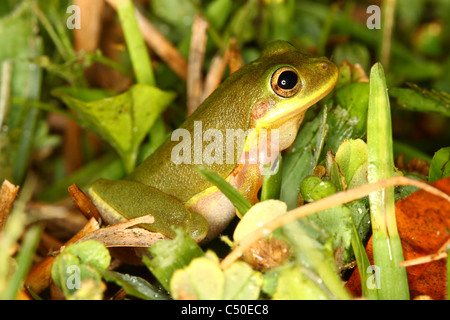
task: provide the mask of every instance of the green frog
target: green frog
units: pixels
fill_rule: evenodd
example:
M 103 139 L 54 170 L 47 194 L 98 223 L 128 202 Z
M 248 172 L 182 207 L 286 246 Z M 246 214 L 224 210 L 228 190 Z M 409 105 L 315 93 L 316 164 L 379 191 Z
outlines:
M 103 219 L 110 224 L 149 214 L 155 218 L 154 223 L 141 225 L 152 232 L 171 238 L 175 235 L 173 226 L 182 227 L 196 242 L 207 242 L 219 235 L 236 215 L 236 209 L 220 190 L 201 175 L 196 168 L 200 165 L 219 174 L 235 188 L 252 204 L 258 201 L 257 196 L 267 164 L 274 163 L 279 152 L 289 147 L 296 137 L 300 125 L 308 108 L 330 93 L 338 79 L 338 68 L 327 59 L 306 56 L 289 43 L 282 41 L 275 41 L 266 47 L 259 58 L 230 75 L 162 145 L 123 180 L 113 181 L 102 179 L 96 181 L 88 187 L 87 193 L 100 212 Z M 268 142 L 262 153 L 260 140 L 263 133 Z M 241 136 L 235 132 L 245 132 Z

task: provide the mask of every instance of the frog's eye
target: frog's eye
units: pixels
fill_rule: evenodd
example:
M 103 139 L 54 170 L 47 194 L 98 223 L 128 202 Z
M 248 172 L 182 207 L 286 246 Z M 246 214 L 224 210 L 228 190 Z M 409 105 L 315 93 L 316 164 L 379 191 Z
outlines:
M 296 70 L 290 67 L 285 66 L 278 69 L 273 73 L 271 80 L 271 86 L 274 92 L 278 95 L 282 97 L 287 98 L 294 96 L 299 90 L 301 86 L 301 82 L 298 75 Z

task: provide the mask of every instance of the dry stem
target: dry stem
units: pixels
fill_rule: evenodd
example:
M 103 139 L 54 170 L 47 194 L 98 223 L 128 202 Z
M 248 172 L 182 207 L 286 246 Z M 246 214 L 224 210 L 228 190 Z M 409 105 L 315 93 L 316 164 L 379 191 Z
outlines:
M 350 202 L 369 195 L 370 193 L 383 188 L 400 185 L 412 185 L 420 188 L 430 193 L 450 201 L 450 196 L 436 188 L 426 183 L 411 179 L 402 176 L 400 177 L 394 177 L 376 182 L 363 185 L 352 189 L 337 193 L 328 197 L 305 205 L 292 210 L 281 216 L 271 221 L 266 223 L 248 235 L 238 243 L 237 247 L 221 262 L 221 268 L 226 270 L 236 260 L 256 241 L 266 236 L 271 232 L 280 227 L 293 221 L 313 213 L 334 207 L 345 203 Z

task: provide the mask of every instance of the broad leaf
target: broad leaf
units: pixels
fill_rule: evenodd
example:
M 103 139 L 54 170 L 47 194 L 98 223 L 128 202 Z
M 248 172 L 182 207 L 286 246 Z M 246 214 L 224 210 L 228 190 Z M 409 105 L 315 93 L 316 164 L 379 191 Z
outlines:
M 224 271 L 220 269 L 218 257 L 212 251 L 208 251 L 205 256 L 194 259 L 188 266 L 175 272 L 171 280 L 171 292 L 175 299 L 224 300 L 254 300 L 258 298 L 263 282 L 262 274 L 254 270 L 244 262 L 238 261 Z
M 115 282 L 118 285 L 123 288 L 126 293 L 130 295 L 141 299 L 148 300 L 166 300 L 167 298 L 165 295 L 158 291 L 149 283 L 144 279 L 140 277 L 130 275 L 108 270 L 101 273 L 106 280 Z
M 192 259 L 203 256 L 204 252 L 197 243 L 180 229 L 175 228 L 176 236 L 173 240 L 167 239 L 159 241 L 148 249 L 152 258 L 145 256 L 143 258 L 143 262 L 163 286 L 168 290 L 170 289 L 170 279 L 175 271 L 188 265 Z
M 445 147 L 447 148 L 442 148 L 435 153 L 430 164 L 429 175 L 429 181 L 432 182 L 436 181 L 442 178 L 449 177 L 450 175 L 450 147 Z
M 101 275 L 110 264 L 111 258 L 107 249 L 100 242 L 92 240 L 88 240 L 83 242 L 73 244 L 69 246 L 57 256 L 52 266 L 51 273 L 53 280 L 62 291 L 67 299 L 101 299 L 103 291 L 105 287 L 102 281 Z
M 160 114 L 171 102 L 175 95 L 172 93 L 163 91 L 155 87 L 140 84 L 136 84 L 126 92 L 116 96 L 87 102 L 78 96 L 76 92 L 69 95 L 66 89 L 56 89 L 51 92 L 55 95 L 60 98 L 72 109 L 78 114 L 84 124 L 90 129 L 96 132 L 111 145 L 121 157 L 128 173 L 134 169 L 138 153 L 139 147 L 145 137 Z M 84 98 L 86 94 L 85 90 L 79 92 Z
M 410 85 L 410 88 L 393 88 L 389 90 L 389 95 L 397 99 L 397 103 L 403 108 L 412 111 L 429 112 L 437 113 L 447 117 L 450 117 L 450 95 L 446 92 L 443 91 L 439 92 L 435 90 L 429 90 L 423 89 L 415 85 Z

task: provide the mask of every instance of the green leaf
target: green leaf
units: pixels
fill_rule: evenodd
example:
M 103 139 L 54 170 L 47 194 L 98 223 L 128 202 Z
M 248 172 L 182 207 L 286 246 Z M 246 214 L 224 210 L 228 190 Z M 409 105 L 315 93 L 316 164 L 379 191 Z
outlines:
M 95 101 L 114 97 L 115 93 L 114 91 L 109 91 L 101 89 L 92 88 L 74 87 L 58 87 L 52 90 L 53 95 L 58 97 L 67 96 L 85 102 L 95 102 Z
M 232 186 L 224 179 L 220 175 L 205 168 L 200 166 L 198 170 L 201 174 L 218 188 L 234 205 L 241 215 L 245 215 L 247 211 L 251 208 L 251 205 L 246 198 L 245 198 Z
M 349 139 L 343 141 L 338 150 L 336 154 L 335 159 L 341 170 L 345 178 L 347 186 L 352 187 L 361 185 L 362 183 L 361 179 L 364 178 L 364 172 L 367 172 L 367 145 L 363 140 L 359 139 L 353 140 L 354 139 Z M 353 178 L 355 180 L 353 183 Z
M 330 174 L 330 182 L 326 176 L 323 181 L 319 178 L 314 176 L 308 177 L 311 185 L 309 190 L 302 191 L 303 198 L 307 201 L 314 201 L 319 199 L 332 191 L 325 188 L 320 184 L 332 183 L 336 186 L 338 191 L 342 191 L 367 183 L 367 172 L 368 168 L 367 159 L 367 145 L 363 140 L 359 139 L 354 140 L 350 139 L 342 142 L 334 158 L 330 151 L 327 155 L 327 170 Z M 366 198 L 356 200 L 348 204 L 326 210 L 327 214 L 320 212 L 313 216 L 316 224 L 334 235 L 334 250 L 338 247 L 342 248 L 344 262 L 351 258 L 350 242 L 351 236 L 352 221 L 356 228 L 360 237 L 365 240 L 370 230 L 370 215 Z M 303 185 L 309 181 L 305 179 L 302 183 L 302 189 L 308 187 Z
M 108 249 L 104 246 L 101 242 L 93 240 L 87 240 L 68 246 L 64 251 L 64 253 L 71 254 L 79 258 L 81 263 L 90 265 L 95 268 L 101 272 L 105 270 L 110 265 L 111 259 Z
M 331 182 L 336 186 L 337 191 L 343 191 L 347 189 L 347 183 L 338 163 L 336 161 L 331 150 L 327 152 L 326 165 L 327 172 L 329 173 L 329 177 Z
M 318 160 L 327 130 L 326 122 L 327 120 L 327 108 L 324 107 L 321 112 L 321 115 L 315 117 L 310 121 L 303 124 L 295 140 L 283 158 L 282 177 L 280 195 L 280 200 L 284 201 L 287 205 L 289 210 L 293 209 L 297 207 L 297 198 L 299 194 L 301 181 L 307 176 L 311 174 L 318 161 Z
M 263 183 L 261 189 L 261 202 L 270 199 L 279 199 L 280 195 L 281 186 L 282 160 L 281 152 L 278 157 L 278 161 L 274 164 L 275 166 L 273 170 L 273 174 L 265 174 L 263 177 Z M 265 170 L 272 170 L 269 167 L 270 164 L 266 166 Z
M 287 154 L 284 159 L 283 168 L 283 175 L 281 184 L 280 199 L 288 205 L 288 209 L 293 209 L 297 207 L 297 198 L 299 194 L 302 179 L 311 173 L 311 169 L 310 168 L 313 161 L 313 155 L 311 149 L 306 149 L 304 153 Z
M 225 23 L 228 18 L 232 8 L 233 4 L 233 0 L 214 0 L 210 1 L 206 9 L 205 13 L 208 19 L 213 26 L 217 29 L 221 29 Z
M 397 99 L 397 103 L 403 108 L 410 111 L 429 112 L 437 113 L 450 118 L 450 97 L 449 93 L 443 91 L 439 92 L 435 90 L 422 89 L 416 85 L 410 85 L 410 88 L 392 88 L 388 91 L 390 96 Z
M 371 265 L 371 264 L 364 246 L 359 236 L 357 229 L 355 225 L 353 225 L 352 241 L 352 247 L 355 257 L 357 264 L 360 277 L 361 284 L 366 284 L 368 279 L 373 274 L 365 272 Z M 369 288 L 370 287 L 366 285 L 361 285 L 362 292 L 362 296 L 373 300 L 377 299 L 377 290 Z
M 166 290 L 170 290 L 170 280 L 173 274 L 176 270 L 187 266 L 192 259 L 204 255 L 203 251 L 195 241 L 179 228 L 175 228 L 176 236 L 172 241 L 167 239 L 159 241 L 152 246 L 148 250 L 153 259 L 146 256 L 143 257 L 143 262 L 163 286 Z
M 276 290 L 272 298 L 275 300 L 327 300 L 329 298 L 320 287 L 318 279 L 312 280 L 306 275 L 308 272 L 305 273 L 305 268 L 298 266 L 291 266 L 288 268 L 282 268 L 279 272 Z
M 92 286 L 90 284 L 87 293 L 84 289 L 81 295 L 76 293 L 87 283 L 93 283 L 95 287 L 101 288 L 102 286 L 101 274 L 94 267 L 82 263 L 79 258 L 72 254 L 63 252 L 54 261 L 51 272 L 52 278 L 55 283 L 62 291 L 66 299 L 77 299 L 77 297 L 81 299 L 95 299 L 99 298 L 96 291 L 92 290 Z
M 73 292 L 73 294 L 66 296 L 66 300 L 103 300 L 103 294 L 106 288 L 104 284 L 101 280 L 100 273 L 96 269 L 91 266 L 87 265 L 81 265 L 81 275 L 82 281 L 81 285 L 79 289 Z
M 369 93 L 369 87 L 368 83 L 352 83 L 339 88 L 336 92 L 335 96 L 336 104 L 330 111 L 327 122 L 328 126 L 328 131 L 324 149 L 336 152 L 338 148 L 345 139 L 354 139 L 363 137 L 366 132 L 368 99 Z
M 121 273 L 113 271 L 105 270 L 102 274 L 104 278 L 108 281 L 112 281 L 124 289 L 127 294 L 141 299 L 148 300 L 166 300 L 167 298 L 165 295 L 159 292 L 149 283 L 144 279 L 140 277 Z
M 52 266 L 51 274 L 54 282 L 63 292 L 67 299 L 101 299 L 104 288 L 101 275 L 109 265 L 111 260 L 108 249 L 100 242 L 93 240 L 88 240 L 70 245 L 61 253 L 56 258 Z
M 370 67 L 370 52 L 367 47 L 357 42 L 345 42 L 338 45 L 334 48 L 332 56 L 335 63 L 339 65 L 344 61 L 348 61 L 352 65 L 358 64 L 362 66 L 362 67 L 366 72 Z
M 68 94 L 65 90 L 56 89 L 51 92 L 55 95 L 60 98 L 72 109 L 77 113 L 83 122 L 92 130 L 96 132 L 104 139 L 113 146 L 124 162 L 127 172 L 131 172 L 134 169 L 140 145 L 154 123 L 162 111 L 170 104 L 174 97 L 173 93 L 163 91 L 155 87 L 141 84 L 138 84 L 131 87 L 127 92 L 113 97 L 92 101 L 86 102 Z
M 21 184 L 28 168 L 29 157 L 32 151 L 34 135 L 39 114 L 38 110 L 30 106 L 29 101 L 39 100 L 41 91 L 42 77 L 42 69 L 28 60 L 43 54 L 43 39 L 35 33 L 38 28 L 37 20 L 32 8 L 32 1 L 21 1 L 14 11 L 0 19 L 0 38 L 7 44 L 0 51 L 0 75 L 2 75 L 2 88 L 3 92 L 0 96 L 0 105 L 3 105 L 0 117 L 0 173 L 3 178 L 7 178 L 16 184 Z M 9 73 L 7 77 L 3 76 Z
M 213 251 L 208 251 L 205 256 L 194 259 L 188 266 L 175 272 L 171 280 L 171 292 L 175 299 L 221 300 L 243 300 L 258 299 L 263 281 L 261 273 L 255 271 L 248 265 L 240 260 L 236 262 L 224 271 L 220 270 L 219 260 Z
M 360 239 L 365 242 L 371 233 L 371 229 L 370 214 L 368 197 L 354 201 L 346 205 L 350 209 L 353 222 L 354 225 L 357 230 Z
M 210 300 L 217 300 L 222 298 L 224 289 L 225 277 L 219 266 L 219 262 L 207 257 L 201 257 L 192 260 L 192 262 L 185 268 L 175 271 L 171 280 L 170 287 L 170 291 L 175 299 L 187 299 Z M 209 255 L 216 255 L 209 251 Z
M 404 259 L 396 222 L 394 188 L 392 187 L 372 192 L 369 196 L 372 228 L 373 232 L 373 246 L 374 262 L 382 272 L 380 288 L 378 294 L 380 299 L 409 299 L 408 283 L 405 268 L 397 264 Z M 370 94 L 368 112 L 367 142 L 368 148 L 368 182 L 372 183 L 395 176 L 394 175 L 393 150 L 390 104 L 383 67 L 378 63 L 372 67 L 370 75 Z
M 223 295 L 223 300 L 256 300 L 259 296 L 263 281 L 262 274 L 253 270 L 249 265 L 241 261 L 237 261 L 224 271 L 225 279 L 225 283 Z
M 131 61 L 133 65 L 133 69 L 137 79 L 137 82 L 144 85 L 155 86 L 155 79 L 148 50 L 144 41 L 136 16 L 135 8 L 132 0 L 123 0 L 118 2 L 117 3 L 117 11 L 122 27 Z
M 285 203 L 281 201 L 277 200 L 265 200 L 267 201 L 260 202 L 251 207 L 248 211 L 239 222 L 235 229 L 233 236 L 234 241 L 238 242 L 245 237 L 245 236 L 264 224 L 265 223 L 287 212 L 287 207 Z
M 279 229 L 277 236 L 288 242 L 291 246 L 291 253 L 298 265 L 305 267 L 311 274 L 310 279 L 315 281 L 318 286 L 327 297 L 331 299 L 349 299 L 350 295 L 344 287 L 336 268 L 332 250 L 330 240 L 320 239 L 327 235 L 320 236 L 316 233 L 321 230 L 314 227 L 312 223 L 307 219 L 300 219 L 285 225 Z
M 429 175 L 428 179 L 430 183 L 446 177 L 450 177 L 450 147 L 442 148 L 435 153 L 432 159 L 430 164 Z
M 244 43 L 250 40 L 254 37 L 255 33 L 255 28 L 253 22 L 258 14 L 258 9 L 256 5 L 256 0 L 247 0 L 244 5 L 240 6 L 236 12 L 233 15 L 231 20 L 227 26 L 226 33 L 227 37 L 236 37 L 239 44 L 240 43 Z
M 42 231 L 41 226 L 34 226 L 25 233 L 24 239 L 21 244 L 21 248 L 18 255 L 17 260 L 17 266 L 9 281 L 8 285 L 5 291 L 0 294 L 1 298 L 5 300 L 11 300 L 15 299 L 20 288 L 31 266 L 35 251 L 39 242 Z
M 188 33 L 192 24 L 196 11 L 193 5 L 193 1 L 177 0 L 168 0 L 164 1 L 154 1 L 150 2 L 150 4 L 152 11 L 157 17 L 171 25 L 175 27 L 177 31 L 184 34 Z
M 317 212 L 308 216 L 309 220 L 314 222 L 317 226 L 326 230 L 331 234 L 333 243 L 333 251 L 335 251 L 339 248 L 342 253 L 342 263 L 349 262 L 352 257 L 351 238 L 352 240 L 353 227 L 352 218 L 350 209 L 344 205 L 334 207 L 329 209 Z
M 74 255 L 61 253 L 57 257 L 52 265 L 51 274 L 54 282 L 63 292 L 66 297 L 74 293 L 78 289 L 76 284 L 81 282 L 81 276 L 79 276 L 80 260 Z M 78 272 L 78 274 L 73 275 L 72 272 Z
M 336 186 L 332 182 L 327 180 L 323 180 L 317 176 L 312 175 L 307 177 L 302 181 L 300 189 L 303 199 L 308 202 L 316 201 L 336 193 Z
M 350 63 L 341 63 L 339 67 L 339 74 L 338 81 L 335 88 L 338 90 L 339 89 L 351 83 L 352 81 L 352 72 Z

